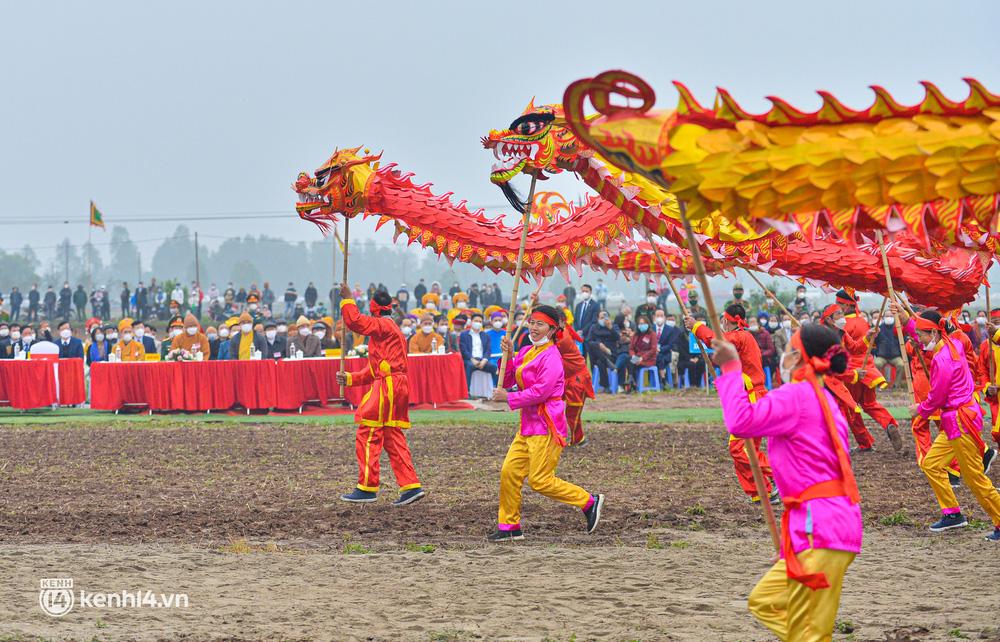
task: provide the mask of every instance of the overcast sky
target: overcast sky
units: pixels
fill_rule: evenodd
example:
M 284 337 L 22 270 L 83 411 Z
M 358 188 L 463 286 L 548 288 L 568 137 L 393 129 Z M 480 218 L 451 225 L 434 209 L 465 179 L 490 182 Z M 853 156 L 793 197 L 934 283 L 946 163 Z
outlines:
M 962 76 L 974 76 L 1000 94 L 1000 45 L 995 32 L 1000 12 L 997 2 L 679 2 L 488 3 L 484 2 L 166 2 L 3 2 L 0 17 L 0 223 L 29 219 L 38 223 L 0 226 L 0 249 L 13 249 L 32 241 L 44 258 L 62 237 L 84 238 L 88 201 L 94 198 L 111 226 L 117 219 L 207 213 L 273 213 L 273 218 L 190 223 L 213 246 L 224 236 L 267 233 L 298 241 L 319 238 L 319 231 L 294 217 L 291 183 L 299 169 L 314 170 L 336 146 L 367 145 L 436 187 L 481 206 L 505 202 L 487 178 L 493 157 L 480 146 L 479 137 L 510 122 L 534 95 L 538 102 L 557 102 L 571 81 L 616 67 L 639 73 L 659 91 L 659 106 L 672 106 L 676 99 L 670 80 L 683 81 L 708 105 L 716 85 L 729 89 L 748 109 L 765 110 L 764 95 L 779 95 L 804 110 L 818 107 L 817 89 L 828 89 L 850 106 L 866 107 L 872 99 L 868 84 L 885 85 L 903 104 L 921 100 L 920 80 L 932 80 L 956 100 L 967 96 Z M 177 222 L 128 223 L 133 239 L 158 239 L 171 234 Z M 554 184 L 570 198 L 584 192 L 581 184 L 567 179 Z M 74 225 L 40 225 L 52 218 L 73 219 Z M 139 245 L 150 253 L 158 240 Z M 96 230 L 94 242 L 109 240 Z

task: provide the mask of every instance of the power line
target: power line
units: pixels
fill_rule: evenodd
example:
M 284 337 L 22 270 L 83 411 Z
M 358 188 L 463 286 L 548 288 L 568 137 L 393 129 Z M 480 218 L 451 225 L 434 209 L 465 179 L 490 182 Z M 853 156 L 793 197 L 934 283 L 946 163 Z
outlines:
M 143 223 L 197 221 L 235 220 L 254 219 L 270 219 L 277 215 L 296 217 L 294 208 L 279 210 L 241 212 L 237 211 L 172 214 L 156 214 L 136 216 L 115 217 L 105 222 L 112 225 L 120 223 Z M 36 217 L 25 215 L 12 215 L 0 214 L 0 225 L 84 225 L 89 224 L 89 220 L 75 215 L 71 217 Z M 492 204 L 477 206 L 485 210 L 493 210 L 504 209 L 510 206 L 505 204 Z M 468 206 L 470 210 L 475 211 L 476 207 Z

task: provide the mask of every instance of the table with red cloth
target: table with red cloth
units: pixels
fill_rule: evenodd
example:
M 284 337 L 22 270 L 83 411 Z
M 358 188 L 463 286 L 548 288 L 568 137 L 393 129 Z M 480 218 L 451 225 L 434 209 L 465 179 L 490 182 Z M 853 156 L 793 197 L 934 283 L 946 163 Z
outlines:
M 56 360 L 30 359 L 24 360 L 0 360 L 0 403 L 19 409 L 28 409 L 48 407 L 55 405 L 74 405 L 83 403 L 86 399 L 86 391 L 82 359 L 60 359 Z
M 335 377 L 339 369 L 339 359 L 320 359 L 178 362 L 98 362 L 91 365 L 91 408 L 101 410 L 117 410 L 127 405 L 143 406 L 155 411 L 197 411 L 220 410 L 241 407 L 253 410 L 273 409 L 292 410 L 310 402 L 324 403 L 342 396 Z M 460 354 L 412 355 L 408 361 L 410 404 L 443 404 L 467 398 L 467 391 L 463 364 Z M 366 390 L 361 387 L 348 387 L 345 398 L 356 406 Z M 366 360 L 358 358 L 347 359 L 347 369 L 360 368 Z

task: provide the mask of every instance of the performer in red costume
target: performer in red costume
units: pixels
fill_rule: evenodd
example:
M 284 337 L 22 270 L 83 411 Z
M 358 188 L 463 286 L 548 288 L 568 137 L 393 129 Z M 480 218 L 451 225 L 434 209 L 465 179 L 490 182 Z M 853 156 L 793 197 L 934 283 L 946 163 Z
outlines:
M 849 361 L 845 384 L 853 397 L 865 412 L 879 423 L 885 431 L 895 451 L 900 452 L 903 446 L 897 422 L 891 415 L 876 399 L 875 390 L 885 388 L 887 383 L 876 367 L 869 346 L 871 340 L 869 324 L 858 314 L 857 301 L 853 295 L 841 289 L 836 296 L 836 302 L 844 314 L 843 331 L 843 344 L 849 355 Z
M 582 427 L 582 411 L 587 398 L 594 399 L 594 394 L 591 376 L 584 358 L 577 342 L 583 342 L 582 337 L 568 324 L 564 313 L 560 322 L 562 336 L 555 342 L 563 361 L 565 388 L 563 399 L 566 405 L 566 419 L 569 431 L 569 445 L 582 446 L 587 442 Z
M 341 496 L 342 501 L 357 503 L 370 503 L 376 500 L 379 487 L 380 459 L 383 446 L 402 494 L 392 503 L 398 506 L 410 504 L 424 497 L 426 493 L 417 477 L 403 430 L 410 427 L 408 411 L 407 342 L 399 328 L 389 316 L 392 310 L 392 300 L 389 294 L 381 291 L 376 293 L 369 305 L 371 316 L 361 314 L 352 296 L 350 289 L 346 283 L 341 286 L 342 300 L 340 304 L 343 319 L 349 330 L 369 337 L 368 350 L 368 363 L 357 371 L 338 373 L 337 380 L 342 386 L 371 385 L 358 407 L 355 417 L 358 427 L 356 438 L 356 451 L 359 467 L 358 487 L 352 492 Z
M 739 354 L 744 385 L 750 402 L 755 403 L 766 395 L 767 391 L 760 350 L 756 340 L 746 329 L 746 312 L 741 304 L 732 304 L 727 307 L 723 316 L 722 325 L 725 340 L 735 346 Z M 760 501 L 753 478 L 752 472 L 742 439 L 729 435 L 729 450 L 734 463 L 734 469 L 740 484 L 753 503 Z M 754 442 L 757 448 L 760 466 L 765 477 L 766 491 L 769 495 L 769 501 L 776 504 L 780 502 L 780 498 L 771 480 L 771 468 L 766 454 L 761 448 L 761 438 L 755 438 Z M 684 321 L 687 328 L 708 347 L 715 338 L 714 332 L 703 323 L 688 315 Z

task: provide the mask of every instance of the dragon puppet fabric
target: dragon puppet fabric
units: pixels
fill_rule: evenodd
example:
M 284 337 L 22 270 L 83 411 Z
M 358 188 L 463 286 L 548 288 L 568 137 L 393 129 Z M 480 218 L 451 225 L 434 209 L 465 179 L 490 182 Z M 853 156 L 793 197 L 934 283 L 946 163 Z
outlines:
M 971 93 L 961 102 L 950 101 L 935 85 L 925 82 L 926 97 L 919 105 L 902 106 L 884 89 L 874 85 L 875 102 L 865 110 L 852 110 L 827 92 L 819 92 L 823 105 L 813 114 L 799 110 L 780 98 L 768 97 L 774 106 L 766 114 L 749 114 L 724 90 L 719 88 L 713 108 L 702 107 L 685 86 L 675 82 L 680 98 L 675 110 L 652 110 L 656 94 L 644 80 L 624 71 L 611 71 L 572 83 L 564 92 L 567 126 L 585 143 L 623 171 L 632 172 L 672 192 L 687 204 L 687 214 L 696 227 L 723 223 L 744 230 L 774 229 L 787 234 L 798 230 L 809 236 L 823 228 L 851 241 L 861 232 L 907 230 L 926 245 L 932 241 L 993 251 L 997 250 L 996 219 L 1000 204 L 1000 97 L 987 91 L 977 80 L 965 78 Z M 584 104 L 589 99 L 597 114 L 584 115 Z
M 672 193 L 643 175 L 622 170 L 586 144 L 569 127 L 561 106 L 531 104 L 505 129 L 491 131 L 482 142 L 498 159 L 491 172 L 491 181 L 500 186 L 514 207 L 523 212 L 525 206 L 510 183 L 520 173 L 553 174 L 570 170 L 599 194 L 576 206 L 543 191 L 535 201 L 532 225 L 525 254 L 525 270 L 537 277 L 586 265 L 599 269 L 644 274 L 660 273 L 660 267 L 647 244 L 633 241 L 634 232 L 655 234 L 674 245 L 659 245 L 674 275 L 692 274 L 693 266 L 681 228 L 677 199 Z M 380 166 L 380 156 L 351 148 L 337 150 L 314 174 L 300 173 L 292 188 L 298 193 L 298 215 L 326 229 L 339 216 L 379 216 L 377 227 L 393 221 L 396 235 L 430 248 L 450 261 L 461 260 L 495 272 L 514 272 L 522 227 L 504 225 L 502 217 L 492 218 L 450 200 L 451 194 L 434 195 L 427 184 L 419 185 L 393 165 Z M 877 245 L 845 241 L 821 230 L 808 239 L 801 233 L 784 234 L 774 230 L 748 231 L 722 217 L 699 220 L 695 231 L 712 272 L 741 267 L 867 291 L 885 292 L 885 277 Z M 930 251 L 914 236 L 900 232 L 889 244 L 890 269 L 897 287 L 917 303 L 953 308 L 973 299 L 984 275 L 984 262 L 971 250 Z

